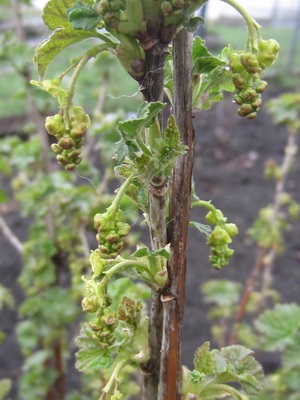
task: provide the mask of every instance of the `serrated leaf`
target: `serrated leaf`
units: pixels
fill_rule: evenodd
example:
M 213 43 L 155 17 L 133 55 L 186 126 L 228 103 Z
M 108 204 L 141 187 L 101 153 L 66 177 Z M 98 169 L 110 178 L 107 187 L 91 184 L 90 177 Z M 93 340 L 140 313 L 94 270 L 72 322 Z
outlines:
M 238 382 L 247 394 L 252 395 L 257 395 L 263 390 L 264 382 L 264 377 L 262 368 L 252 355 L 252 350 L 240 345 L 233 345 L 224 348 L 220 351 L 213 349 L 212 354 L 216 362 L 216 366 L 219 372 L 217 379 L 218 382 Z M 226 361 L 226 370 L 224 370 L 224 363 L 221 359 Z
M 54 30 L 58 28 L 70 27 L 70 23 L 68 19 L 67 10 L 76 4 L 76 0 L 51 0 L 46 3 L 43 12 L 43 20 L 46 25 L 50 30 Z M 94 2 L 93 0 L 84 0 L 84 4 L 92 6 Z
M 91 7 L 80 2 L 76 2 L 73 7 L 69 8 L 67 11 L 69 21 L 71 22 L 74 29 L 83 30 L 87 31 L 95 29 L 101 20 L 101 16 L 96 12 L 94 8 Z
M 80 349 L 76 354 L 76 368 L 80 371 L 91 368 L 105 369 L 110 367 L 113 361 L 111 351 L 109 348 L 105 349 L 102 348 L 97 341 L 93 339 L 93 333 L 91 329 L 88 324 L 84 324 L 80 331 L 79 335 L 76 339 L 76 343 Z
M 194 64 L 193 68 L 194 72 L 200 74 L 204 73 L 208 73 L 218 67 L 226 65 L 225 62 L 216 57 L 212 56 L 208 51 L 204 43 L 205 43 L 200 37 L 196 37 L 194 40 L 192 53 L 193 63 Z
M 189 226 L 196 228 L 200 233 L 206 235 L 204 236 L 209 236 L 211 233 L 211 227 L 208 225 L 203 224 L 195 221 L 190 221 L 189 224 Z
M 214 374 L 216 371 L 216 367 L 212 355 L 210 351 L 210 342 L 206 342 L 198 348 L 195 353 L 193 362 L 196 370 L 206 375 L 209 374 Z
M 149 250 L 149 248 L 145 246 L 146 247 L 142 247 L 138 248 L 136 252 L 132 254 L 136 257 L 142 257 L 151 256 L 153 257 L 160 256 L 165 258 L 168 259 L 170 258 L 170 252 L 168 248 L 160 248 L 156 250 L 153 251 Z
M 127 164 L 123 164 L 116 166 L 114 169 L 114 171 L 116 174 L 125 178 L 128 178 L 131 174 L 132 176 L 133 171 L 133 167 L 131 165 Z
M 127 156 L 130 160 L 135 158 L 135 154 L 139 149 L 133 140 L 128 139 L 130 140 L 124 139 L 122 136 L 121 140 L 116 143 L 117 149 L 116 148 L 116 153 L 117 159 L 119 163 L 122 163 L 125 159 Z
M 120 122 L 118 126 L 119 130 L 127 137 L 125 138 L 131 139 L 137 136 L 141 131 L 143 129 L 150 126 L 152 123 L 154 118 L 166 107 L 166 103 L 157 102 L 153 102 L 149 103 L 145 102 L 140 106 L 137 117 L 129 120 Z
M 265 311 L 258 319 L 255 323 L 256 328 L 263 334 L 262 345 L 264 349 L 273 351 L 278 350 L 282 350 L 294 342 L 295 336 L 300 330 L 300 306 L 296 304 L 277 304 L 274 309 Z
M 286 348 L 283 354 L 282 359 L 283 367 L 288 369 L 291 368 L 299 368 L 300 370 L 300 332 L 298 332 L 295 336 L 293 344 L 292 344 Z
M 156 256 L 160 256 L 165 258 L 168 259 L 170 258 L 170 250 L 166 248 L 168 246 L 169 248 L 168 244 L 165 248 L 161 248 L 154 251 L 152 251 L 151 250 L 150 255 L 155 257 Z
M 97 36 L 94 31 L 90 31 L 76 30 L 70 27 L 65 27 L 67 28 L 58 29 L 51 35 L 49 39 L 40 43 L 35 50 L 34 61 L 35 64 L 38 68 L 39 75 L 43 77 L 45 73 L 47 68 L 50 64 L 61 51 L 67 47 L 73 44 L 86 39 Z
M 145 257 L 149 255 L 149 251 L 148 247 L 139 247 L 132 255 L 135 257 Z
M 217 304 L 219 306 L 225 306 L 227 307 L 235 305 L 238 303 L 241 290 L 241 284 L 227 280 L 223 280 L 213 279 L 214 280 L 209 280 L 202 285 L 201 286 L 201 290 L 204 295 L 205 301 L 209 303 Z

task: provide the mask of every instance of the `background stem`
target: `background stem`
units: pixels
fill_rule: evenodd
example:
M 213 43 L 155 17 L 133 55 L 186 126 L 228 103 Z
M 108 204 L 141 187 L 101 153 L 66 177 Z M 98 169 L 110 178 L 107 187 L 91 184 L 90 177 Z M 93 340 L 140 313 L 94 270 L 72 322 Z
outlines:
M 186 251 L 188 228 L 190 213 L 190 198 L 194 153 L 194 134 L 192 118 L 192 35 L 186 29 L 182 29 L 174 39 L 174 79 L 173 84 L 174 92 L 173 107 L 182 142 L 188 146 L 187 154 L 179 157 L 174 168 L 173 173 L 170 201 L 170 221 L 168 233 L 168 238 L 171 245 L 171 258 L 168 268 L 170 283 L 167 293 L 162 297 L 164 314 L 163 339 L 161 361 L 161 377 L 160 400 L 178 400 L 180 395 L 181 365 L 181 335 L 185 293 L 186 257 Z

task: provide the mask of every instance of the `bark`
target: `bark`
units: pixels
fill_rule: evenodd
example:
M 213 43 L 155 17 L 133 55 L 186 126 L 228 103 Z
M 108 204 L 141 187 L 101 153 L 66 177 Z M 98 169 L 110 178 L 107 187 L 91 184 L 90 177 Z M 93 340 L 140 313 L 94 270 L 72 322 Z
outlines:
M 168 268 L 170 283 L 167 293 L 162 296 L 164 317 L 162 353 L 161 360 L 161 377 L 160 400 L 176 400 L 180 399 L 181 363 L 181 334 L 185 295 L 186 255 L 186 250 L 189 218 L 190 214 L 190 196 L 194 154 L 194 134 L 192 122 L 192 59 L 191 55 L 192 43 L 192 35 L 183 28 L 174 40 L 174 79 L 173 84 L 174 96 L 173 107 L 182 142 L 188 146 L 187 153 L 183 156 L 179 157 L 173 171 L 170 205 L 170 223 L 168 233 L 168 240 L 171 244 L 171 258 Z
M 144 374 L 143 391 L 143 400 L 158 400 L 158 393 L 160 369 L 160 356 L 161 352 L 163 320 L 162 305 L 160 298 L 160 294 L 152 291 L 151 302 L 149 330 L 149 337 L 150 359 L 142 368 Z M 165 187 L 166 182 L 158 176 L 151 184 L 154 190 L 149 191 L 149 217 L 151 244 L 153 250 L 163 247 L 167 244 L 166 209 L 166 195 L 165 191 L 159 189 Z M 164 77 L 164 66 L 166 54 L 164 47 L 159 44 L 146 51 L 146 71 L 141 90 L 146 101 L 153 102 L 162 100 Z

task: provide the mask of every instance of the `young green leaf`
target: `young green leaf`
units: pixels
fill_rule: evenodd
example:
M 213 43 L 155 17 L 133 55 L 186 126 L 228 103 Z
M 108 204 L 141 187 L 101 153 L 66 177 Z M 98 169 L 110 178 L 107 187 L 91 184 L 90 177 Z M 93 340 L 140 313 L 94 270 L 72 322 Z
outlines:
M 277 304 L 273 310 L 266 310 L 258 319 L 255 323 L 256 328 L 263 334 L 262 345 L 264 349 L 273 351 L 278 350 L 282 350 L 294 342 L 295 335 L 299 333 L 300 329 L 300 306 L 296 304 Z
M 43 15 L 43 20 L 46 25 L 50 30 L 54 30 L 58 28 L 66 28 L 70 27 L 70 23 L 68 17 L 67 10 L 76 4 L 76 0 L 51 0 L 46 3 L 44 8 Z M 94 2 L 93 0 L 84 0 L 84 2 L 88 7 L 88 5 L 92 6 Z
M 91 7 L 80 2 L 76 2 L 75 5 L 67 10 L 68 17 L 70 22 L 71 22 L 74 29 L 83 30 L 87 31 L 95 29 L 101 20 L 101 16 L 96 12 L 94 8 Z
M 189 226 L 196 228 L 200 233 L 206 235 L 204 236 L 209 236 L 211 233 L 211 227 L 208 225 L 203 224 L 195 221 L 190 221 L 189 224 Z
M 143 129 L 150 126 L 157 115 L 166 107 L 166 103 L 156 102 L 149 103 L 144 101 L 140 107 L 136 118 L 135 118 L 119 123 L 118 127 L 121 132 L 125 134 L 127 138 L 133 138 L 137 136 L 141 131 Z
M 91 368 L 104 369 L 109 368 L 112 364 L 113 361 L 111 349 L 109 348 L 103 349 L 99 344 L 93 337 L 93 332 L 88 324 L 84 324 L 81 330 L 79 335 L 76 339 L 76 343 L 80 349 L 76 354 L 76 368 L 80 371 Z
M 227 382 L 236 382 L 240 384 L 245 392 L 250 395 L 257 395 L 263 390 L 264 382 L 264 377 L 262 367 L 251 354 L 254 353 L 249 349 L 240 345 L 231 345 L 220 350 L 213 350 L 212 353 L 217 368 L 218 374 L 217 381 L 222 383 Z
M 194 39 L 192 55 L 194 67 L 194 73 L 202 74 L 203 73 L 209 73 L 217 67 L 226 65 L 226 63 L 218 58 L 213 56 L 208 51 L 203 41 L 199 36 Z
M 47 68 L 50 64 L 61 51 L 67 47 L 73 44 L 83 40 L 89 38 L 97 36 L 95 31 L 90 31 L 76 30 L 70 27 L 66 27 L 56 31 L 51 35 L 49 39 L 40 43 L 35 50 L 34 62 L 38 69 L 39 74 L 42 78 L 45 73 Z
M 196 370 L 206 375 L 210 374 L 214 374 L 216 371 L 216 367 L 215 362 L 210 351 L 210 342 L 206 342 L 198 348 L 195 353 L 193 362 Z
M 288 369 L 291 368 L 296 368 L 300 369 L 300 331 L 298 331 L 298 332 L 293 339 L 294 339 L 292 344 L 288 346 L 287 347 L 284 351 L 282 358 L 283 367 Z

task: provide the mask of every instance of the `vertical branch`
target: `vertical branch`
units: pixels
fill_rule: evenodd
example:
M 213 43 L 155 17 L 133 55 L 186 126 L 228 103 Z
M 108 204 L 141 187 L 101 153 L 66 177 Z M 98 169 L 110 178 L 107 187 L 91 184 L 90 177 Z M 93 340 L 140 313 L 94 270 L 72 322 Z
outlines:
M 171 245 L 171 258 L 168 269 L 170 285 L 166 294 L 162 296 L 164 315 L 163 339 L 161 363 L 161 387 L 160 400 L 179 400 L 179 394 L 181 375 L 181 334 L 185 294 L 186 256 L 188 225 L 190 214 L 190 195 L 194 153 L 194 134 L 192 120 L 192 35 L 183 28 L 174 40 L 174 112 L 183 143 L 188 146 L 187 153 L 183 156 L 179 157 L 174 167 L 170 203 L 170 224 L 168 232 Z
M 160 367 L 160 359 L 162 339 L 163 319 L 162 305 L 159 293 L 152 291 L 151 302 L 149 332 L 149 337 L 150 359 L 143 367 L 144 378 L 143 387 L 143 400 L 158 400 L 158 394 Z M 165 191 L 160 189 L 165 187 L 166 182 L 161 177 L 157 177 L 151 184 L 154 190 L 150 191 L 148 196 L 149 208 L 149 219 L 151 243 L 153 251 L 167 244 L 166 209 L 166 195 Z M 146 51 L 146 72 L 141 91 L 146 101 L 162 101 L 164 77 L 164 65 L 167 52 L 163 48 L 159 43 Z

